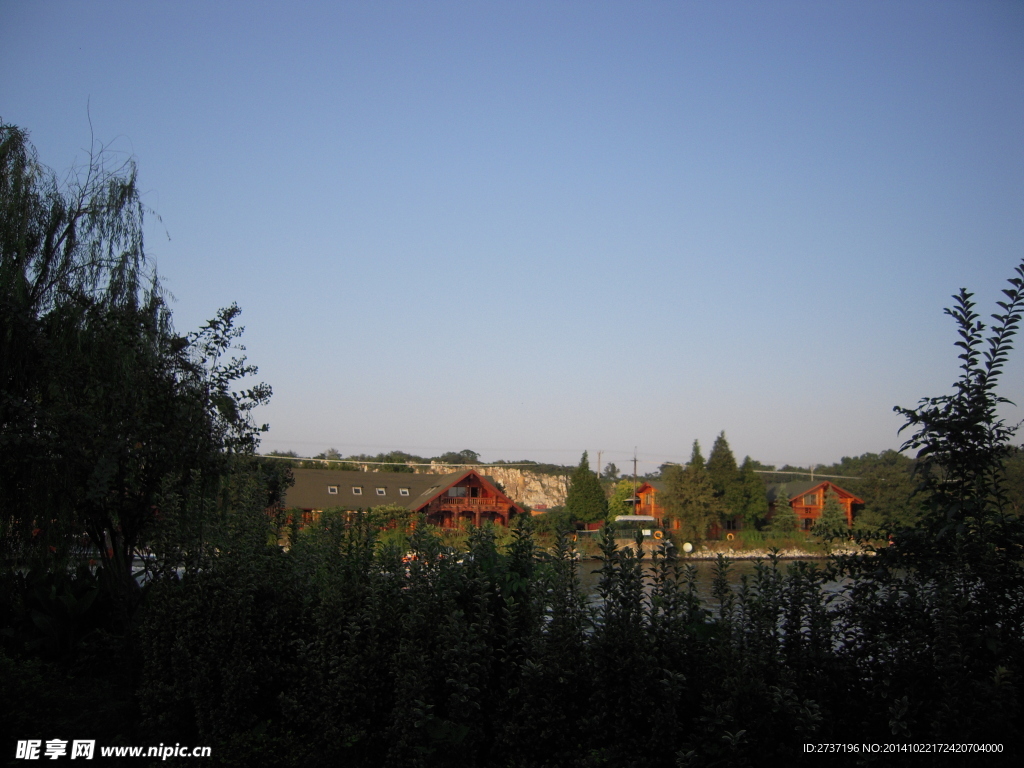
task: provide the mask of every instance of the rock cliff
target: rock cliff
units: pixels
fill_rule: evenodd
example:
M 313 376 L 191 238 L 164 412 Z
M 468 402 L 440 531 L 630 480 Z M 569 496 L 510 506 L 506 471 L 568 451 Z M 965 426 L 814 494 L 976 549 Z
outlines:
M 505 467 L 500 466 L 480 466 L 478 471 L 500 483 L 508 495 L 515 501 L 526 505 L 536 511 L 542 511 L 546 508 L 564 505 L 568 487 L 568 477 L 537 473 L 514 467 Z M 438 474 L 443 474 L 460 471 L 466 467 L 431 462 L 430 469 L 418 468 L 417 470 Z

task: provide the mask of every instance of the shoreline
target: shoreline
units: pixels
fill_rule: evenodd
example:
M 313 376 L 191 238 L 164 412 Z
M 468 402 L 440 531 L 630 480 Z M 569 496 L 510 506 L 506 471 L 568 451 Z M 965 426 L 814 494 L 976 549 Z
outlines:
M 676 546 L 676 556 L 681 560 L 714 561 L 721 555 L 729 560 L 761 560 L 768 561 L 772 554 L 767 548 L 747 549 L 714 549 L 702 546 L 689 553 L 684 553 Z M 777 549 L 776 555 L 781 560 L 827 560 L 834 555 L 850 555 L 865 554 L 869 555 L 874 553 L 858 547 L 850 547 L 833 550 L 827 553 L 809 551 L 793 547 Z M 645 556 L 649 556 L 654 549 L 645 540 L 643 549 Z M 633 542 L 626 542 L 617 543 L 620 549 L 624 546 L 632 546 Z M 595 560 L 601 559 L 594 556 L 585 556 L 580 559 Z

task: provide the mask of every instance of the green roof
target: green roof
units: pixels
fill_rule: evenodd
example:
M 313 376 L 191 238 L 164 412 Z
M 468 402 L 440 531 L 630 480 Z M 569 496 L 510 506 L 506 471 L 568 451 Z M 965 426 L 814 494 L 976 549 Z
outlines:
M 444 474 L 389 472 L 361 472 L 321 469 L 292 469 L 296 484 L 287 491 L 283 506 L 289 508 L 324 510 L 334 508 L 340 508 L 348 511 L 390 504 L 403 506 L 411 510 L 420 509 L 446 490 L 470 474 L 476 474 L 498 491 L 495 481 L 470 469 L 454 473 Z

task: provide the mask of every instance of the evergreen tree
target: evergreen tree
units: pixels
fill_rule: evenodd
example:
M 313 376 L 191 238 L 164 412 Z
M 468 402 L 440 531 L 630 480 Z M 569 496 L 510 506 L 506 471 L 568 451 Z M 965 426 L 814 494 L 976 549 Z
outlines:
M 698 440 L 695 440 L 692 449 L 690 462 L 685 466 L 690 467 L 695 467 L 706 468 L 706 463 L 703 457 Z
M 768 511 L 768 504 L 765 484 L 754 468 L 755 463 L 747 455 L 740 469 L 740 505 L 736 512 L 743 515 L 744 525 L 748 528 L 759 528 L 764 524 Z
M 825 539 L 844 536 L 848 529 L 848 525 L 845 510 L 835 491 L 830 488 L 826 494 L 821 517 L 814 523 L 813 532 L 817 537 Z
M 723 431 L 717 437 L 713 446 L 706 465 L 708 475 L 715 490 L 716 497 L 721 501 L 726 515 L 735 515 L 743 513 L 743 492 L 741 476 L 733 454 Z
M 686 537 L 698 540 L 705 538 L 711 525 L 720 520 L 722 509 L 721 500 L 716 496 L 714 487 L 706 469 L 698 441 L 694 441 L 691 459 L 685 469 L 677 465 L 668 465 L 663 473 L 666 487 L 662 497 L 667 517 L 680 521 L 682 534 Z
M 789 496 L 785 484 L 781 484 L 776 491 L 773 514 L 770 529 L 772 533 L 787 535 L 795 533 L 798 528 L 798 517 L 789 502 Z
M 596 475 L 589 467 L 588 453 L 585 451 L 578 466 L 571 477 L 565 504 L 565 510 L 572 521 L 595 522 L 605 519 L 608 514 L 608 502 L 603 489 Z

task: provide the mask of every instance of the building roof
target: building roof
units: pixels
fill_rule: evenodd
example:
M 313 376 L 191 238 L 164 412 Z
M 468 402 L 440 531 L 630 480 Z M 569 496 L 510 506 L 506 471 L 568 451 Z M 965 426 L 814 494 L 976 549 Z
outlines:
M 788 482 L 784 484 L 775 484 L 769 486 L 767 490 L 767 497 L 770 504 L 774 503 L 781 486 L 785 485 L 788 500 L 794 499 L 820 487 L 827 485 L 834 489 L 840 497 L 850 497 L 856 505 L 864 502 L 851 492 L 842 488 L 827 480 L 818 481 L 806 480 L 807 481 Z
M 659 493 L 664 491 L 666 487 L 666 483 L 664 481 L 656 480 L 645 480 L 638 482 L 636 492 L 640 492 L 645 485 L 649 486 Z
M 334 508 L 340 508 L 348 511 L 390 504 L 402 506 L 412 510 L 420 509 L 449 488 L 470 476 L 477 476 L 497 492 L 502 493 L 493 480 L 470 469 L 442 475 L 437 474 L 394 472 L 359 472 L 339 470 L 292 469 L 296 484 L 287 491 L 283 506 L 289 508 L 324 510 Z

